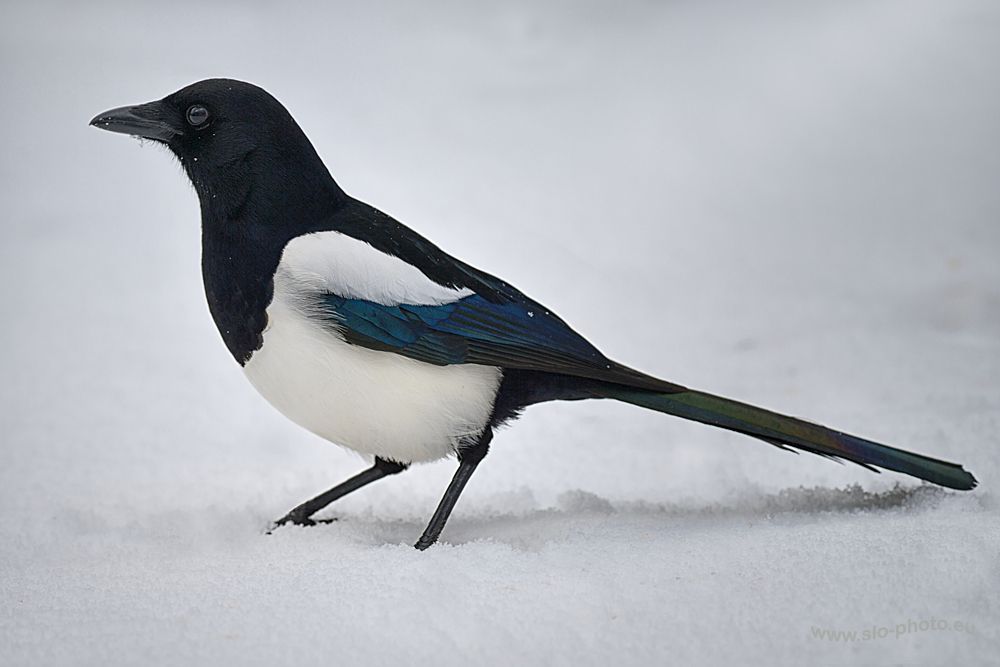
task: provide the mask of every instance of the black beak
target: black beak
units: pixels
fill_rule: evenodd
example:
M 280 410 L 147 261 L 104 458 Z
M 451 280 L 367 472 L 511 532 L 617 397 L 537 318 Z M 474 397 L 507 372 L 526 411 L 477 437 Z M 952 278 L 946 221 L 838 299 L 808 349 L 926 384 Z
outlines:
M 122 133 L 169 143 L 175 137 L 183 134 L 183 130 L 168 121 L 161 102 L 157 101 L 137 106 L 116 108 L 102 113 L 90 121 L 90 125 L 112 132 Z

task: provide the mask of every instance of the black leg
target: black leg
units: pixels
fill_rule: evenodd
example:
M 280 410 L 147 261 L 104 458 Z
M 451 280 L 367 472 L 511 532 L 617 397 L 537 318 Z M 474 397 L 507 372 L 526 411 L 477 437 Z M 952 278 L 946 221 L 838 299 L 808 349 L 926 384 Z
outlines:
M 316 525 L 309 517 L 339 498 L 383 477 L 401 472 L 406 469 L 408 465 L 386 460 L 376 457 L 374 465 L 370 468 L 291 510 L 287 515 L 275 522 L 275 527 L 290 523 L 298 525 Z
M 446 523 L 463 489 L 478 465 L 487 454 L 492 436 L 492 430 L 488 425 L 479 440 L 473 447 L 464 450 L 459 453 L 460 465 L 433 516 L 423 534 L 414 546 L 419 550 L 424 550 L 436 542 Z

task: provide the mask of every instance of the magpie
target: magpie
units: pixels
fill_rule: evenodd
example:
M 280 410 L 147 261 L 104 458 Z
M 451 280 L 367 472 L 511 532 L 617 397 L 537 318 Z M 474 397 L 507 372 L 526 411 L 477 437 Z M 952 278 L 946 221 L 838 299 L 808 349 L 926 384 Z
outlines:
M 459 467 L 415 548 L 426 549 L 437 540 L 466 483 L 488 451 L 495 430 L 534 404 L 555 400 L 612 399 L 752 436 L 772 445 L 899 472 L 954 489 L 971 490 L 978 482 L 962 466 L 879 444 L 821 426 L 661 380 L 608 359 L 554 313 L 504 281 L 456 259 L 387 214 L 347 195 L 336 183 L 301 129 L 281 103 L 259 87 L 235 80 L 211 79 L 194 83 L 158 101 L 113 109 L 94 117 L 91 126 L 159 142 L 175 154 L 194 187 L 201 205 L 203 283 L 210 310 L 225 344 L 253 386 L 287 418 L 327 440 L 374 458 L 372 467 L 289 512 L 275 524 L 313 525 L 312 515 L 344 495 L 416 463 L 457 456 Z

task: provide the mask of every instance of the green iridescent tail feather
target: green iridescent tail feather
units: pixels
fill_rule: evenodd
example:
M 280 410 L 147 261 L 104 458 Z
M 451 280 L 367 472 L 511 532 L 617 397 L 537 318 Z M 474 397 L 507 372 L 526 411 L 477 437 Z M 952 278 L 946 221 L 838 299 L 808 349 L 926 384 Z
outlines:
M 961 490 L 970 490 L 978 484 L 975 478 L 961 466 L 890 447 L 756 407 L 697 391 L 683 391 L 676 393 L 659 393 L 615 385 L 606 385 L 594 391 L 599 395 L 665 413 L 746 434 L 783 448 L 791 447 L 825 456 L 852 461 L 870 469 L 874 466 L 911 475 L 945 487 Z

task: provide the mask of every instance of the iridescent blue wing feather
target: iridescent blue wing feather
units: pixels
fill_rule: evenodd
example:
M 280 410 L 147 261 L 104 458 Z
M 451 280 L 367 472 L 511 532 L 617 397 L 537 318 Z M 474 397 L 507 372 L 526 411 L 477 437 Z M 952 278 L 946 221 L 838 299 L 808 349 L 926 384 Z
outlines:
M 550 311 L 528 299 L 495 303 L 476 295 L 441 305 L 403 305 L 387 306 L 367 301 L 326 294 L 320 297 L 321 310 L 337 325 L 348 342 L 379 350 L 390 351 L 428 363 L 439 365 L 470 363 L 565 374 L 613 382 L 659 391 L 673 391 L 678 387 L 612 362 Z

